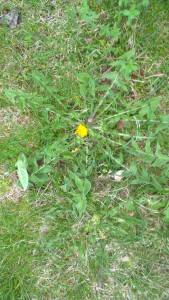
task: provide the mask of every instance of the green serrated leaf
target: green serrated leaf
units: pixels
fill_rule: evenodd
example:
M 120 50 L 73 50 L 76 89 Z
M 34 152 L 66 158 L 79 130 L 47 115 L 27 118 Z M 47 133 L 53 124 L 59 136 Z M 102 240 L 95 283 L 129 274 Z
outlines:
M 154 167 L 157 167 L 162 166 L 169 162 L 169 156 L 162 153 L 161 151 L 161 147 L 159 143 L 157 142 L 156 150 L 155 154 L 156 158 L 157 158 L 153 164 Z
M 137 142 L 133 139 L 132 142 L 132 146 L 135 150 L 140 151 L 140 149 Z
M 164 158 L 160 157 L 159 158 L 158 157 L 152 165 L 154 167 L 158 167 L 166 165 L 167 162 L 168 164 L 169 160 L 169 157 Z
M 133 165 L 130 165 L 129 169 L 131 170 L 129 171 L 135 175 L 138 173 L 137 165 L 136 164 L 131 164 Z

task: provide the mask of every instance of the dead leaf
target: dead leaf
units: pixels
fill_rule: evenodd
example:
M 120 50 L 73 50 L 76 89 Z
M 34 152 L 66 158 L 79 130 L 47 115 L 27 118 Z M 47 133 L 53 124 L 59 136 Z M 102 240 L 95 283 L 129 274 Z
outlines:
M 104 66 L 101 71 L 102 74 L 104 74 L 110 70 L 112 68 L 108 66 Z
M 137 93 L 133 86 L 131 84 L 131 90 L 133 98 L 136 99 L 137 97 Z
M 3 9 L 2 12 L 2 14 L 7 14 L 8 12 L 8 10 L 7 9 Z
M 125 120 L 122 119 L 118 121 L 117 124 L 116 128 L 117 130 L 121 130 L 125 125 Z
M 122 179 L 122 175 L 124 172 L 124 170 L 120 170 L 118 171 L 113 175 L 114 179 L 116 182 L 120 182 Z
M 86 41 L 89 45 L 92 41 L 92 38 L 91 37 L 87 37 L 86 40 Z

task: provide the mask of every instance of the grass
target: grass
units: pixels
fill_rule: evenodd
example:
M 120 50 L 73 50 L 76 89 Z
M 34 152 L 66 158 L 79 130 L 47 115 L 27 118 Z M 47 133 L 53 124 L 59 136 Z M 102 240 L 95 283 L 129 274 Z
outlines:
M 113 10 L 102 1 L 98 1 L 97 5 L 90 0 L 88 6 L 80 1 L 71 2 L 55 1 L 26 1 L 21 3 L 17 0 L 12 3 L 8 1 L 1 1 L 0 10 L 20 6 L 21 23 L 14 29 L 4 26 L 0 28 L 2 38 L 0 56 L 2 62 L 0 87 L 2 92 L 0 102 L 0 119 L 2 131 L 0 135 L 0 182 L 1 186 L 0 195 L 0 248 L 1 266 L 0 299 L 77 299 L 168 299 L 168 224 L 169 220 L 168 199 L 168 146 L 168 95 L 167 78 L 168 72 L 167 1 L 152 1 L 147 8 L 136 1 L 136 12 L 130 4 L 120 6 L 116 2 Z M 15 165 L 21 152 L 25 155 L 26 165 L 20 160 L 24 169 L 29 178 L 28 189 L 23 192 L 23 179 L 19 184 Z M 74 133 L 80 123 L 84 124 L 89 130 L 86 138 L 77 137 Z

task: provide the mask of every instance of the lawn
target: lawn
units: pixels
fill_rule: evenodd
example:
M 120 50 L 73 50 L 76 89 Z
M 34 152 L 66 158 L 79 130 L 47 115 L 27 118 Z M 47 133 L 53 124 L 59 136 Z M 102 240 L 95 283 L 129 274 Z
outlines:
M 168 1 L 91 0 L 75 1 L 68 0 L 8 1 L 1 0 L 0 8 L 0 35 L 1 39 L 0 56 L 1 63 L 0 74 L 0 209 L 0 259 L 1 263 L 0 290 L 0 300 L 93 300 L 125 299 L 140 300 L 164 300 L 169 298 L 169 246 L 168 242 L 169 208 L 168 204 L 169 190 L 169 103 L 168 74 L 169 67 L 168 26 Z M 6 17 L 14 12 L 18 14 L 20 20 L 11 26 Z

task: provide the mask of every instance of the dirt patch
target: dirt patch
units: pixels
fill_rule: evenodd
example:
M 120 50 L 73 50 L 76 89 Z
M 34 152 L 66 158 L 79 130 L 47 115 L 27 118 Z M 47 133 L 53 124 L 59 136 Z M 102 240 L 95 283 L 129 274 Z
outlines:
M 12 202 L 16 202 L 20 201 L 23 196 L 25 197 L 26 193 L 18 186 L 18 180 L 17 173 L 15 172 L 11 173 L 5 172 L 4 173 L 2 169 L 0 171 L 0 202 L 6 201 L 7 200 Z M 1 173 L 3 172 L 3 174 Z
M 29 111 L 25 111 L 27 112 L 23 114 L 18 110 L 12 107 L 7 108 L 9 109 L 0 109 L 0 123 L 1 131 L 0 136 L 1 138 L 10 136 L 11 130 L 17 125 L 23 126 L 27 126 L 33 124 L 33 120 L 31 120 L 29 113 Z

